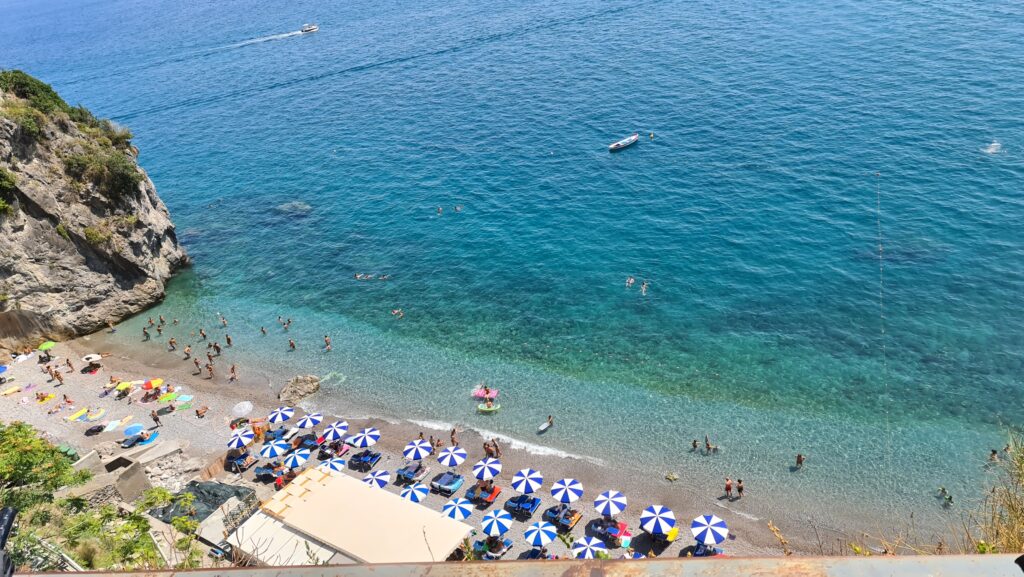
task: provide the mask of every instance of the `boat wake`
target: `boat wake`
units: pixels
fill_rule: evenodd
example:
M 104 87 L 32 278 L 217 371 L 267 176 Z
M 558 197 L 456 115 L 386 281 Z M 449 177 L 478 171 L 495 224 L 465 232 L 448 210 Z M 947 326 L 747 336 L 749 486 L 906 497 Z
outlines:
M 296 36 L 303 34 L 301 30 L 298 30 L 289 32 L 271 35 L 255 38 L 215 48 L 209 50 L 209 52 L 232 49 L 265 42 L 284 39 Z
M 1002 144 L 995 140 L 993 140 L 992 143 L 981 149 L 983 153 L 990 154 L 999 154 L 1002 150 Z

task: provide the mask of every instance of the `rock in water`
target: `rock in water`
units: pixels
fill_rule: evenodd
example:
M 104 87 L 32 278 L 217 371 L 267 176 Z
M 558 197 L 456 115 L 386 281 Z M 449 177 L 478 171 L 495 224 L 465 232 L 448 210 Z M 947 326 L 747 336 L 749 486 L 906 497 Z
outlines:
M 313 375 L 306 375 L 304 376 L 297 376 L 289 380 L 279 394 L 279 399 L 283 402 L 289 405 L 295 405 L 304 398 L 317 392 L 320 387 L 320 379 Z
M 0 71 L 0 261 L 0 349 L 37 344 L 43 338 L 65 338 L 93 332 L 147 308 L 163 299 L 166 281 L 189 260 L 177 240 L 173 223 L 152 182 L 136 162 L 137 150 L 130 143 L 131 133 L 78 107 L 69 107 L 49 86 L 20 71 Z

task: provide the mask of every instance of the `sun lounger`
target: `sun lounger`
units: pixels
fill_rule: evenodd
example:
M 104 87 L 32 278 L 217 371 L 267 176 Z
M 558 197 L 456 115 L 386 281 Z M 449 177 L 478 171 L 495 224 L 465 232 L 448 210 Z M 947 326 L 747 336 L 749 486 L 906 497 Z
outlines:
M 467 494 L 467 498 L 471 501 L 477 501 L 488 504 L 492 504 L 495 500 L 502 490 L 499 486 L 495 485 L 489 493 L 485 488 L 472 487 Z
M 473 546 L 475 554 L 484 560 L 496 560 L 500 559 L 510 551 L 513 545 L 512 541 L 506 538 L 502 540 L 502 548 L 497 551 L 490 551 L 487 547 L 485 541 L 476 541 Z
M 255 477 L 259 480 L 268 481 L 272 480 L 281 475 L 282 473 L 278 471 L 281 465 L 279 462 L 274 462 L 269 464 L 257 467 L 254 470 Z
M 708 546 L 702 543 L 698 543 L 692 553 L 694 557 L 710 557 L 724 554 L 724 550 L 720 548 Z
M 373 468 L 381 459 L 381 454 L 367 449 L 357 454 L 350 459 L 349 464 L 351 468 L 356 470 L 367 471 Z
M 429 474 L 432 468 L 424 466 L 421 470 L 417 475 L 412 478 L 412 482 L 420 482 L 424 480 Z
M 284 432 L 281 437 L 281 440 L 288 441 L 297 435 L 302 430 L 296 427 L 293 427 Z
M 517 512 L 520 517 L 527 518 L 531 517 L 541 505 L 541 499 L 537 497 L 524 495 L 525 499 L 518 504 Z
M 420 461 L 413 461 L 396 471 L 396 479 L 401 482 L 412 482 L 415 477 L 419 474 L 424 467 L 423 463 Z
M 463 486 L 464 482 L 464 477 L 452 471 L 448 471 L 433 480 L 430 485 L 433 490 L 440 494 L 447 496 L 451 496 Z
M 286 430 L 282 428 L 278 428 L 280 429 L 270 430 L 264 433 L 265 442 L 276 440 L 285 436 Z
M 369 470 L 373 468 L 381 459 L 381 453 L 377 452 L 372 452 L 368 457 L 364 459 L 363 465 L 365 470 Z
M 547 509 L 543 515 L 544 520 L 548 521 L 554 524 L 559 531 L 571 531 L 583 516 L 579 511 L 569 508 L 565 503 L 557 506 Z
M 248 452 L 246 452 L 241 455 L 229 461 L 229 465 L 235 472 L 240 473 L 244 471 L 257 462 L 257 460 Z

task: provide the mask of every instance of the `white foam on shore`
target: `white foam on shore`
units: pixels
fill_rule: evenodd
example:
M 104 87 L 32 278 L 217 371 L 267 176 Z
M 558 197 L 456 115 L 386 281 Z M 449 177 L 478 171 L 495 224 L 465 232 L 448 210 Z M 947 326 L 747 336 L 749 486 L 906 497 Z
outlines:
M 496 439 L 503 442 L 511 448 L 517 450 L 521 450 L 535 455 L 574 459 L 589 462 L 598 466 L 605 466 L 606 463 L 602 460 L 597 458 L 575 454 L 553 448 L 535 444 L 484 429 L 473 429 L 485 439 Z
M 746 513 L 736 510 L 725 505 L 720 502 L 715 502 L 714 505 L 727 510 L 733 514 L 754 521 L 760 521 L 760 518 L 748 513 Z
M 447 432 L 458 427 L 455 424 L 442 421 L 422 420 L 409 419 L 408 422 L 419 426 L 428 429 Z

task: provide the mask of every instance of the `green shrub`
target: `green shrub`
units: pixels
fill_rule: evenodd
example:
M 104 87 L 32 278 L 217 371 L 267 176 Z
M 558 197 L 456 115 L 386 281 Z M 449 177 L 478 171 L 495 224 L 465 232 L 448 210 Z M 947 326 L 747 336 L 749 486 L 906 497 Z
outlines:
M 137 223 L 139 218 L 135 215 L 121 215 L 110 218 L 110 224 L 113 226 L 120 229 L 132 229 Z
M 0 90 L 6 91 L 29 101 L 32 107 L 41 112 L 49 114 L 55 111 L 70 112 L 71 108 L 49 85 L 20 70 L 2 70 L 0 74 Z
M 36 109 L 25 105 L 13 103 L 8 103 L 0 111 L 0 115 L 4 116 L 14 121 L 25 135 L 33 139 L 37 139 L 42 133 L 42 129 L 46 121 L 45 115 Z
M 101 245 L 110 241 L 112 237 L 112 233 L 107 228 L 96 226 L 98 227 L 86 227 L 82 230 L 87 242 L 95 246 Z
M 142 180 L 142 176 L 133 162 L 124 153 L 112 150 L 90 150 L 85 152 L 70 155 L 64 158 L 65 172 L 76 179 L 91 182 L 110 197 L 118 199 L 131 195 Z
M 16 185 L 16 181 L 15 176 L 11 172 L 0 166 L 0 194 L 14 192 Z
M 66 240 L 70 241 L 70 236 L 63 224 L 64 223 L 58 223 L 56 227 L 56 232 L 62 237 Z
M 14 210 L 12 205 L 2 198 L 0 198 L 0 215 L 9 216 L 13 214 Z

